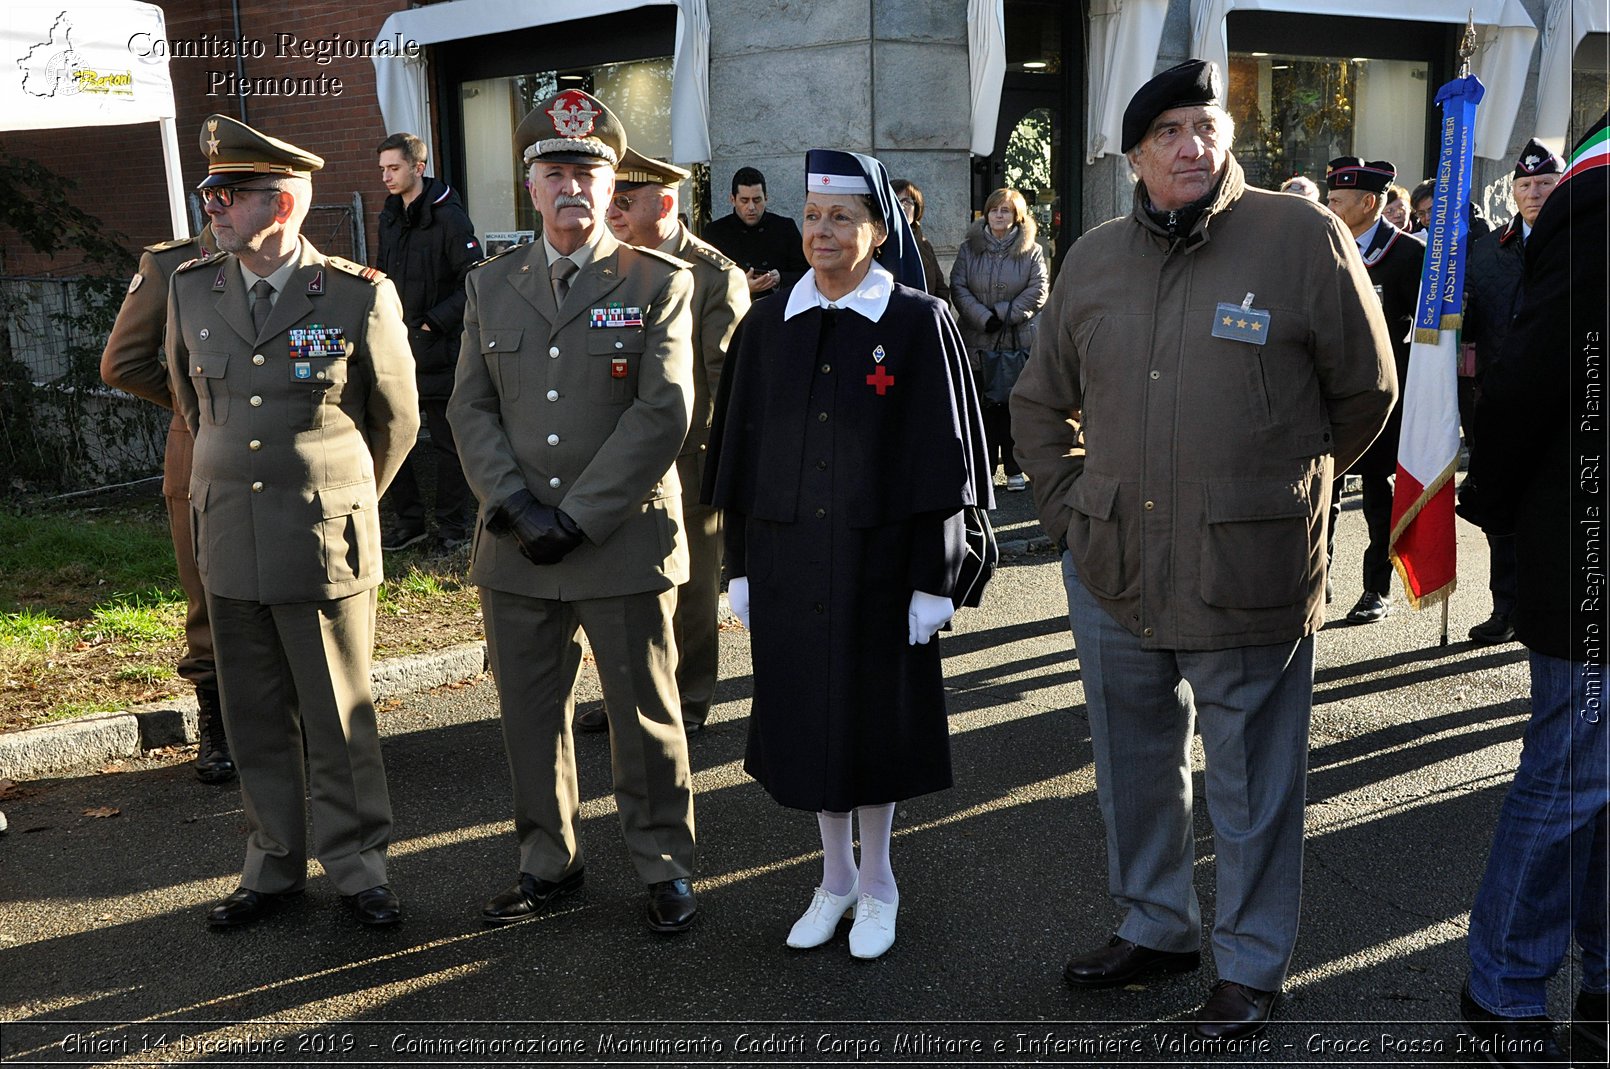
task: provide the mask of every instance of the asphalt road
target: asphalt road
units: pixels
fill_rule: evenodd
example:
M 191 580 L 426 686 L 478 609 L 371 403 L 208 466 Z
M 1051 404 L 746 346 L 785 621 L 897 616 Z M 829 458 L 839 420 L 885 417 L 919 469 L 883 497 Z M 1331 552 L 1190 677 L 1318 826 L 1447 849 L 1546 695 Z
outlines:
M 1367 628 L 1329 627 L 1318 638 L 1302 933 L 1279 1017 L 1257 1047 L 1211 1058 L 1189 1046 L 1183 1024 L 1214 977 L 1210 957 L 1199 974 L 1114 992 L 1071 993 L 1059 979 L 1067 955 L 1104 941 L 1118 917 L 1105 892 L 1105 855 L 1079 677 L 1056 558 L 1047 552 L 1014 558 L 998 574 L 984 609 L 965 612 L 945 644 L 956 787 L 899 805 L 894 858 L 901 891 L 898 943 L 883 960 L 853 961 L 841 936 L 818 951 L 791 952 L 782 941 L 819 875 L 815 820 L 778 807 L 741 771 L 750 676 L 746 633 L 723 633 L 723 678 L 710 730 L 693 740 L 702 915 L 694 931 L 672 938 L 651 936 L 640 923 L 642 896 L 619 839 L 605 736 L 578 736 L 587 888 L 552 915 L 506 929 L 483 929 L 478 906 L 517 872 L 506 769 L 491 680 L 416 695 L 383 711 L 384 746 L 397 822 L 390 870 L 407 915 L 396 931 L 361 930 L 321 878 L 300 901 L 254 929 L 218 934 L 203 927 L 204 909 L 235 886 L 245 827 L 237 791 L 201 786 L 177 756 L 129 762 L 119 771 L 26 782 L 5 804 L 11 832 L 0 839 L 0 1060 L 7 1064 L 747 1064 L 1464 1064 L 1456 1015 L 1468 912 L 1527 715 L 1527 668 L 1522 647 L 1474 648 L 1463 635 L 1487 614 L 1485 543 L 1461 522 L 1461 588 L 1452 600 L 1452 645 L 1438 648 L 1439 612 L 1406 612 Z M 1340 532 L 1337 615 L 1356 599 L 1364 525 L 1351 495 Z M 1027 494 L 1004 495 L 999 517 L 1005 538 L 1036 534 Z M 1198 889 L 1212 920 L 1212 831 L 1198 806 Z M 1564 1015 L 1575 990 L 1574 964 L 1552 989 L 1551 1006 Z

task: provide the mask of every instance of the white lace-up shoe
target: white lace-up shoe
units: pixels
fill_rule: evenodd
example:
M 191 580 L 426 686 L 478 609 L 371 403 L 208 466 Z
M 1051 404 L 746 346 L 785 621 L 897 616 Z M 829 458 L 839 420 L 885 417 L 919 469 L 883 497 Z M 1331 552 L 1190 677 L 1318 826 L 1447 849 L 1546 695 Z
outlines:
M 858 896 L 858 879 L 847 894 L 833 895 L 820 886 L 816 887 L 809 907 L 793 926 L 787 939 L 787 945 L 792 948 L 805 949 L 819 946 L 830 940 L 834 934 L 840 919 L 847 914 L 853 917 L 856 911 L 855 903 Z
M 868 894 L 861 894 L 857 903 L 854 922 L 849 937 L 849 943 L 852 956 L 861 959 L 873 959 L 881 956 L 893 945 L 895 938 L 898 902 L 885 902 L 877 899 Z

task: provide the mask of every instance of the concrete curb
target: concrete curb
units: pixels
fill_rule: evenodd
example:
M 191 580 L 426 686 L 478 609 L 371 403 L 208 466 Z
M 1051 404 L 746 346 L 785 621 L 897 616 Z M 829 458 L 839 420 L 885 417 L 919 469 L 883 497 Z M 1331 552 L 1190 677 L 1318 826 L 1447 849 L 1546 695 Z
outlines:
M 193 694 L 184 694 L 122 711 L 95 714 L 0 734 L 0 779 L 22 780 L 83 769 L 117 759 L 136 757 L 148 750 L 197 742 L 197 708 Z M 471 642 L 428 652 L 385 659 L 372 666 L 371 683 L 376 702 L 471 679 L 487 670 L 485 643 Z M 1000 542 L 998 547 L 1003 559 L 1053 548 L 1049 537 L 1041 536 Z M 723 592 L 719 610 L 721 622 L 738 625 Z
M 184 694 L 122 711 L 95 714 L 0 734 L 0 779 L 20 780 L 82 769 L 118 759 L 135 757 L 148 750 L 197 742 L 197 708 L 193 694 Z M 484 642 L 471 642 L 424 653 L 389 658 L 374 665 L 370 674 L 376 702 L 472 678 L 485 671 L 486 655 Z

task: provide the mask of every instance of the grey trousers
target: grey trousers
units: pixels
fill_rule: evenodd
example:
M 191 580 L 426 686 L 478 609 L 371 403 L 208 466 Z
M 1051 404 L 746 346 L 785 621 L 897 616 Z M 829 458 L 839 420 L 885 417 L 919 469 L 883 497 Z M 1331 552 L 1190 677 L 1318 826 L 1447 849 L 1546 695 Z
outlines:
M 1194 722 L 1199 724 L 1206 764 L 1204 782 L 1216 853 L 1216 914 L 1211 940 L 1219 977 L 1256 988 L 1275 991 L 1283 986 L 1298 931 L 1309 720 L 1312 706 L 1313 640 L 1210 651 L 1149 650 L 1105 611 L 1083 585 L 1065 551 L 1063 569 L 1093 744 L 1100 806 L 1107 832 L 1109 892 L 1127 912 L 1117 934 L 1142 946 L 1170 952 L 1197 951 L 1201 942 L 1201 915 L 1195 890 L 1190 749 Z
M 579 634 L 584 629 L 596 659 L 609 719 L 615 799 L 633 865 L 645 885 L 694 875 L 695 843 L 691 776 L 675 681 L 676 656 L 670 628 L 676 590 L 568 602 L 533 598 L 484 587 L 480 589 L 491 666 L 498 686 L 501 718 L 513 785 L 521 871 L 554 882 L 583 867 L 583 857 L 576 829 L 579 799 L 572 729 L 574 694 L 582 656 Z
M 249 832 L 241 886 L 273 893 L 300 889 L 306 883 L 308 794 L 310 789 L 315 854 L 340 892 L 348 895 L 387 883 L 386 852 L 392 832 L 392 816 L 370 683 L 370 671 L 377 595 L 374 589 L 335 600 L 284 604 L 264 604 L 207 595 L 224 721 L 238 771 Z

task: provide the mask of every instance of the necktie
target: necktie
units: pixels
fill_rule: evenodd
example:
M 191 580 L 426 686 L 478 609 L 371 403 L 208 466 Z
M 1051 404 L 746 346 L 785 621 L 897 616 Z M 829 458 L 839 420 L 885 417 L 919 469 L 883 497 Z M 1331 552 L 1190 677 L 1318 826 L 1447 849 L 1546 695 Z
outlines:
M 252 301 L 251 312 L 255 332 L 259 337 L 263 331 L 270 314 L 272 306 L 271 298 L 275 290 L 268 281 L 259 279 L 251 288 Z
M 577 265 L 567 257 L 561 257 L 551 265 L 550 273 L 555 295 L 556 306 L 562 307 L 570 289 L 570 279 L 578 270 Z

